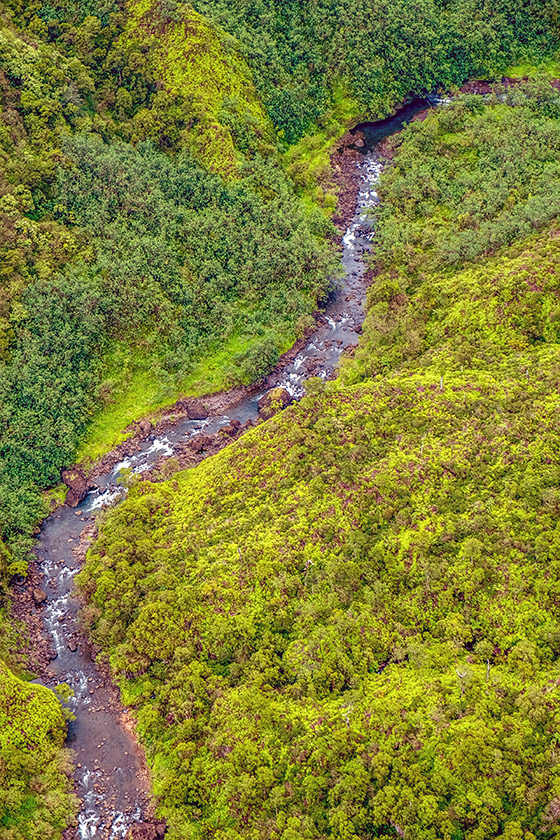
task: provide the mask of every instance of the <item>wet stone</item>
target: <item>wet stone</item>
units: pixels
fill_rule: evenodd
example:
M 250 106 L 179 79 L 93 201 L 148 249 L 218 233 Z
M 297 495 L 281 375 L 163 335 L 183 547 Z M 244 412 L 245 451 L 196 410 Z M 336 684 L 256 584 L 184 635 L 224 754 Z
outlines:
M 208 412 L 203 402 L 199 400 L 189 400 L 187 404 L 187 415 L 190 420 L 205 420 L 208 416 Z
M 292 402 L 292 397 L 286 389 L 281 387 L 274 388 L 259 399 L 258 404 L 260 413 L 263 418 L 267 419 L 279 411 L 287 407 Z
M 58 619 L 63 622 L 64 643 L 75 655 L 71 657 L 61 650 L 58 679 L 53 670 L 53 681 L 79 676 L 69 682 L 76 686 L 75 710 L 78 723 L 75 739 L 84 770 L 79 779 L 87 779 L 86 796 L 96 791 L 91 808 L 84 803 L 81 818 L 93 819 L 84 836 L 125 840 L 156 840 L 165 836 L 166 823 L 144 822 L 143 789 L 132 785 L 142 785 L 140 773 L 130 773 L 136 766 L 135 753 L 118 747 L 118 756 L 114 754 L 111 737 L 100 747 L 104 736 L 111 733 L 112 720 L 107 723 L 107 716 L 120 713 L 117 701 L 107 694 L 104 675 L 88 662 L 95 662 L 99 648 L 89 644 L 78 645 L 77 640 L 82 638 L 75 624 L 75 602 L 60 600 L 67 614 Z M 356 175 L 367 182 L 359 194 L 357 210 L 342 242 L 344 248 L 345 284 L 336 300 L 327 303 L 326 315 L 315 317 L 316 327 L 283 363 L 266 381 L 268 388 L 275 381 L 276 400 L 268 392 L 260 402 L 260 418 L 269 408 L 275 413 L 303 394 L 303 380 L 314 374 L 326 378 L 334 374 L 333 365 L 338 363 L 341 347 L 355 343 L 351 331 L 355 322 L 363 316 L 360 300 L 364 295 L 365 286 L 360 256 L 365 241 L 370 235 L 360 209 L 376 200 L 372 189 L 379 165 L 376 161 L 365 158 Z M 184 399 L 179 406 L 181 415 L 169 436 L 193 463 L 228 442 L 218 437 L 217 430 L 223 424 L 224 434 L 236 438 L 242 429 L 253 424 L 246 416 L 257 418 L 254 389 L 244 400 L 241 410 L 235 412 L 245 423 L 231 418 L 213 403 L 211 409 L 200 400 Z M 61 575 L 59 594 L 70 590 L 69 569 L 81 565 L 71 560 L 73 545 L 64 546 L 67 538 L 81 530 L 86 519 L 95 519 L 93 501 L 90 516 L 85 516 L 78 522 L 65 514 L 61 523 L 60 512 L 53 519 L 59 538 L 48 535 L 43 544 L 47 546 L 47 575 Z M 141 475 L 161 466 L 162 451 L 168 453 L 167 445 L 152 434 L 151 425 L 143 428 L 136 423 L 137 436 L 120 452 L 123 457 L 140 459 L 140 466 L 147 464 Z M 64 475 L 69 489 L 67 501 L 71 505 L 88 488 L 97 487 L 84 474 L 74 470 Z M 100 484 L 109 484 L 109 498 L 114 499 L 114 461 L 111 470 L 98 477 Z M 69 558 L 65 569 L 54 569 L 57 557 Z M 98 488 L 97 502 L 107 498 L 107 487 Z M 189 421 L 206 419 L 210 415 L 215 419 L 208 425 Z M 341 303 L 345 294 L 348 300 L 358 300 L 354 305 Z M 145 440 L 157 441 L 157 446 L 149 448 Z M 53 616 L 49 615 L 49 630 L 52 630 Z M 148 461 L 144 460 L 147 452 L 154 456 Z M 93 691 L 91 673 L 96 673 Z M 58 629 L 57 644 L 63 633 Z M 212 435 L 200 434 L 211 429 Z

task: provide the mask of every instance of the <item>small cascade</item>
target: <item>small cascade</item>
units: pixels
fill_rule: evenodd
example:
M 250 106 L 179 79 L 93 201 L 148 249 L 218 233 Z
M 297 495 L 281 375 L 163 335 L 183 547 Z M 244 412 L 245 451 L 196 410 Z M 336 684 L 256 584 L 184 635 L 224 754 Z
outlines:
M 343 351 L 358 343 L 359 332 L 365 316 L 366 270 L 364 255 L 373 248 L 374 230 L 374 218 L 372 212 L 379 201 L 376 187 L 383 165 L 377 154 L 373 151 L 365 154 L 356 164 L 360 178 L 360 187 L 357 198 L 356 212 L 342 239 L 342 264 L 344 268 L 344 276 L 333 298 L 324 309 L 325 323 L 315 331 L 311 340 L 299 353 L 275 384 L 286 389 L 292 397 L 298 399 L 304 394 L 304 381 L 312 376 L 328 379 L 334 378 Z

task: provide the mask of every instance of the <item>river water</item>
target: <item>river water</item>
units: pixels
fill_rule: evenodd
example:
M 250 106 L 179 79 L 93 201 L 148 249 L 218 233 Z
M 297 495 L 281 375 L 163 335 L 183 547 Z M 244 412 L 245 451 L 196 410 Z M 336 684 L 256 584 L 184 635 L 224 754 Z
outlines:
M 82 561 L 75 554 L 83 530 L 104 506 L 118 502 L 126 491 L 118 482 L 124 470 L 144 473 L 164 457 L 172 456 L 176 448 L 195 434 L 213 434 L 232 420 L 245 421 L 258 418 L 258 399 L 265 391 L 249 396 L 225 415 L 214 416 L 202 421 L 183 420 L 164 435 L 154 436 L 140 444 L 134 454 L 96 479 L 98 486 L 75 510 L 63 506 L 46 519 L 39 535 L 36 554 L 45 578 L 46 604 L 41 608 L 46 633 L 56 654 L 51 666 L 49 687 L 66 682 L 75 694 L 69 705 L 75 719 L 69 726 L 68 744 L 76 753 L 75 781 L 82 805 L 76 837 L 80 840 L 116 840 L 124 838 L 130 826 L 143 819 L 147 806 L 144 762 L 114 688 L 103 671 L 95 662 L 77 626 L 78 601 L 73 594 L 73 582 Z M 357 344 L 365 312 L 366 285 L 364 255 L 374 247 L 374 230 L 371 212 L 378 202 L 376 185 L 383 165 L 375 148 L 381 140 L 401 129 L 404 122 L 429 105 L 425 100 L 417 100 L 389 120 L 357 127 L 355 148 L 360 154 L 355 164 L 359 187 L 355 214 L 342 239 L 342 260 L 344 275 L 336 292 L 324 310 L 322 323 L 291 363 L 270 384 L 285 387 L 296 400 L 303 394 L 303 382 L 311 376 L 333 378 L 343 350 Z

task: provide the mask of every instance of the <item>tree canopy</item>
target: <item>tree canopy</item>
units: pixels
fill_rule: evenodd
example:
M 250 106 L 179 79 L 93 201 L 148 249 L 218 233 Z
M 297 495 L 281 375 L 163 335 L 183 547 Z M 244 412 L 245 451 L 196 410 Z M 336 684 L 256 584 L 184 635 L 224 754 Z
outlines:
M 309 395 L 207 461 L 162 483 L 142 482 L 107 519 L 80 575 L 86 627 L 108 655 L 127 702 L 134 704 L 153 772 L 154 786 L 173 838 L 342 838 L 403 837 L 412 840 L 556 837 L 558 832 L 558 696 L 560 640 L 557 599 L 560 375 L 558 324 L 560 249 L 554 206 L 511 236 L 499 232 L 505 208 L 526 225 L 528 204 L 547 170 L 549 195 L 555 192 L 554 166 L 544 157 L 505 159 L 522 137 L 557 136 L 556 96 L 528 89 L 518 92 L 510 120 L 501 101 L 465 98 L 407 128 L 394 145 L 393 161 L 379 184 L 384 203 L 378 224 L 380 247 L 363 340 L 338 382 L 311 385 Z M 438 248 L 462 239 L 469 199 L 478 210 L 469 220 L 480 246 L 451 260 Z M 485 222 L 496 221 L 497 239 L 487 240 Z M 427 172 L 435 185 L 425 203 Z M 412 225 L 416 236 L 391 234 Z

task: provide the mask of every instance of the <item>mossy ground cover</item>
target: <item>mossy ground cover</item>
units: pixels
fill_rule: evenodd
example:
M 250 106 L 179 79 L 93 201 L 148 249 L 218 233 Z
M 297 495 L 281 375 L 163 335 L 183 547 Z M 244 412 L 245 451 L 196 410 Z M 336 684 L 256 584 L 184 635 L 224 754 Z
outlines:
M 338 383 L 310 382 L 308 396 L 212 458 L 162 484 L 141 483 L 103 525 L 79 582 L 89 602 L 83 620 L 108 656 L 128 701 L 135 705 L 161 809 L 175 838 L 360 838 L 401 836 L 416 840 L 552 839 L 557 833 L 560 787 L 557 735 L 559 713 L 558 515 L 560 476 L 560 348 L 558 338 L 560 243 L 555 219 L 537 217 L 530 233 L 491 257 L 489 244 L 453 264 L 437 251 L 438 184 L 445 184 L 448 212 L 443 222 L 450 237 L 464 230 L 453 215 L 478 178 L 477 128 L 496 121 L 486 143 L 502 131 L 501 106 L 468 101 L 409 130 L 395 148 L 394 166 L 380 186 L 386 205 L 380 221 L 379 240 L 414 223 L 416 246 L 381 251 L 361 345 Z M 507 202 L 521 162 L 486 170 L 486 195 L 500 194 L 489 214 L 526 206 L 528 183 L 520 183 L 515 204 Z M 458 118 L 455 125 L 453 144 L 468 166 L 455 166 L 455 153 L 428 157 L 441 149 L 443 122 Z M 417 145 L 433 175 L 432 204 L 417 205 L 427 170 L 410 165 Z M 525 101 L 506 133 L 514 149 Z
M 543 75 L 551 79 L 556 79 L 560 78 L 560 61 L 556 55 L 538 63 L 534 63 L 527 61 L 507 67 L 504 73 L 506 77 L 521 79 Z
M 333 85 L 331 108 L 322 117 L 317 131 L 307 134 L 285 152 L 285 164 L 292 180 L 306 202 L 312 205 L 319 205 L 329 217 L 336 208 L 336 189 L 333 184 L 330 157 L 336 143 L 348 129 L 358 123 L 365 112 L 360 103 L 353 97 L 345 84 L 340 81 Z

